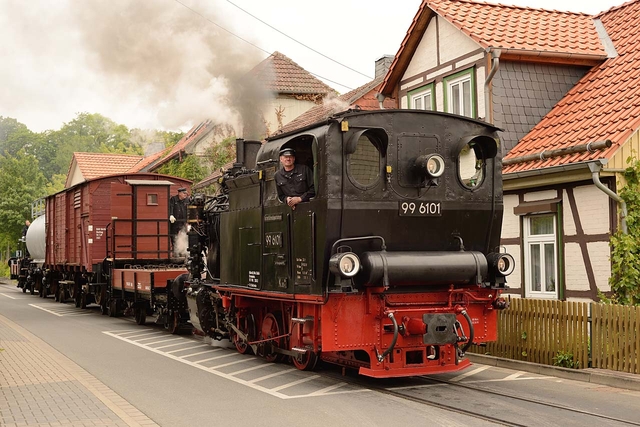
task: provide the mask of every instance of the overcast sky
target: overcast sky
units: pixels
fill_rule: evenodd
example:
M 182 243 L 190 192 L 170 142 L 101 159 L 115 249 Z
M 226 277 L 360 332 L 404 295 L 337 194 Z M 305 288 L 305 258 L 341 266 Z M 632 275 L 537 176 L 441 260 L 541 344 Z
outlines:
M 422 0 L 118 0 L 0 0 L 0 116 L 15 118 L 34 131 L 57 129 L 81 112 L 100 113 L 131 128 L 183 129 L 207 117 L 227 118 L 231 114 L 225 100 L 238 84 L 238 77 L 274 51 L 279 51 L 342 93 L 368 82 L 374 76 L 374 61 L 382 56 L 395 54 Z M 621 4 L 624 0 L 500 0 L 499 3 L 595 14 Z M 312 51 L 266 25 L 250 15 L 256 17 L 318 52 Z

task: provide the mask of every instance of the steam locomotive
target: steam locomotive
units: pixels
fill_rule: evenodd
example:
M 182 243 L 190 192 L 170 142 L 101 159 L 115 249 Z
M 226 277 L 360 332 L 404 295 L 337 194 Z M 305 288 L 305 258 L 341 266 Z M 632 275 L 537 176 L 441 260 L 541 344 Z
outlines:
M 408 110 L 382 110 L 378 111 L 348 111 L 302 129 L 270 138 L 265 142 L 237 140 L 237 162 L 220 178 L 220 190 L 215 197 L 194 196 L 188 211 L 188 274 L 180 275 L 172 285 L 173 298 L 186 304 L 193 327 L 215 339 L 230 339 L 240 353 L 254 353 L 272 362 L 289 358 L 299 370 L 312 370 L 318 360 L 356 369 L 363 375 L 380 378 L 439 373 L 458 370 L 470 365 L 463 355 L 472 343 L 496 340 L 497 311 L 507 306 L 500 294 L 515 265 L 514 258 L 499 249 L 503 205 L 498 129 L 490 124 L 446 113 Z M 279 167 L 279 151 L 285 148 L 294 148 L 297 162 L 305 164 L 313 170 L 316 197 L 293 208 L 279 201 L 274 176 Z
M 296 131 L 272 137 L 265 142 L 237 139 L 237 162 L 222 176 L 215 196 L 195 195 L 188 208 L 188 252 L 182 256 L 172 247 L 168 221 L 168 198 L 180 187 L 190 187 L 191 181 L 157 174 L 119 174 L 86 181 L 46 198 L 45 214 L 32 223 L 26 242 L 32 258 L 24 262 L 22 285 L 44 297 L 53 294 L 59 302 L 74 301 L 78 308 L 94 303 L 110 316 L 132 314 L 140 325 L 151 314 L 172 333 L 191 333 L 193 329 L 216 340 L 229 339 L 240 353 L 253 353 L 270 361 L 290 360 L 300 370 L 312 370 L 319 360 L 358 370 L 363 375 L 380 378 L 440 373 L 462 369 L 470 364 L 464 355 L 470 345 L 497 339 L 497 311 L 507 306 L 500 294 L 515 266 L 514 258 L 499 249 L 503 205 L 498 129 L 488 123 L 444 113 L 412 110 L 382 110 L 378 111 L 348 111 Z M 295 149 L 297 161 L 313 170 L 315 197 L 292 208 L 279 200 L 274 176 L 279 167 L 279 152 L 285 148 Z

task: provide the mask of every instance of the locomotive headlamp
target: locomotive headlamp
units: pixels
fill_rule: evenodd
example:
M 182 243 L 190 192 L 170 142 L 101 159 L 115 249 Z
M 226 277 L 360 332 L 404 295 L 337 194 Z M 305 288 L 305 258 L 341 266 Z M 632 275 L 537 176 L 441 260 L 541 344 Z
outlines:
M 361 270 L 361 263 L 359 257 L 355 254 L 351 252 L 347 252 L 343 253 L 337 253 L 332 256 L 329 262 L 329 267 L 331 272 L 345 278 L 350 278 L 356 275 Z
M 514 272 L 515 266 L 515 260 L 510 254 L 504 253 L 499 255 L 496 262 L 496 267 L 499 274 L 503 276 L 507 276 Z
M 445 163 L 444 159 L 441 155 L 437 154 L 431 154 L 429 155 L 424 155 L 417 158 L 415 164 L 425 172 L 429 177 L 433 178 L 437 178 L 441 176 L 444 172 L 445 168 Z

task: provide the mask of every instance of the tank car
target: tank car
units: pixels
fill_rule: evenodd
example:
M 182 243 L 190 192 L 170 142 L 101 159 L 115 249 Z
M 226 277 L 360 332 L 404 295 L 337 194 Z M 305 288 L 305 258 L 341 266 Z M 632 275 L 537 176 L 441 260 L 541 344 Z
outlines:
M 38 288 L 42 297 L 54 294 L 56 300 L 62 303 L 70 299 L 81 309 L 92 303 L 100 305 L 102 312 L 109 315 L 134 314 L 139 325 L 145 322 L 147 315 L 155 312 L 159 314 L 158 321 L 165 324 L 172 332 L 178 332 L 182 326 L 191 331 L 185 301 L 176 301 L 168 290 L 175 277 L 188 271 L 184 267 L 185 257 L 173 252 L 169 230 L 169 198 L 180 187 L 190 187 L 191 181 L 163 175 L 138 173 L 112 175 L 89 180 L 59 192 L 46 198 L 46 253 L 44 257 L 42 286 Z
M 31 223 L 25 234 L 19 241 L 19 256 L 11 259 L 9 263 L 11 272 L 11 279 L 17 280 L 17 286 L 22 289 L 23 293 L 29 291 L 32 296 L 40 287 L 43 275 L 42 267 L 44 262 L 45 246 L 44 231 L 45 233 L 44 199 L 39 199 L 33 202 L 31 209 L 32 217 L 36 219 Z
M 358 370 L 359 374 L 380 378 L 428 374 L 459 370 L 470 364 L 463 354 L 471 344 L 496 340 L 497 311 L 507 306 L 500 294 L 514 266 L 514 259 L 499 249 L 503 204 L 498 128 L 480 121 L 444 113 L 409 110 L 349 111 L 303 129 L 268 139 L 265 143 L 237 140 L 237 162 L 220 178 L 221 191 L 214 198 L 197 197 L 189 210 L 189 279 L 175 284 L 176 291 L 187 296 L 192 324 L 211 338 L 231 340 L 240 353 L 254 353 L 274 362 L 289 358 L 299 370 L 313 369 L 318 359 Z M 274 176 L 279 167 L 279 152 L 284 148 L 296 149 L 296 162 L 308 165 L 313 171 L 316 197 L 293 208 L 279 201 Z

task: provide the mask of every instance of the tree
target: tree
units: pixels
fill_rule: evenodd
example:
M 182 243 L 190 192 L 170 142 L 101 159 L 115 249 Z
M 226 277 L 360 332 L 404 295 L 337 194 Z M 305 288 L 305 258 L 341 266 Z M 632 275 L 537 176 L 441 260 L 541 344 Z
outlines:
M 27 154 L 21 149 L 15 156 L 8 156 L 0 155 L 0 225 L 0 247 L 5 248 L 8 244 L 15 249 L 16 243 L 21 236 L 21 231 L 25 221 L 31 218 L 31 205 L 33 201 L 46 195 L 46 189 L 47 180 L 38 167 L 38 161 L 33 155 Z
M 628 233 L 624 235 L 620 229 L 611 237 L 610 244 L 612 248 L 611 256 L 612 264 L 612 273 L 609 281 L 613 295 L 612 301 L 622 304 L 631 304 L 636 305 L 640 304 L 640 160 L 631 157 L 626 160 L 629 165 L 625 170 L 623 174 L 626 184 L 618 194 L 626 202 L 628 214 L 626 218 Z
M 181 162 L 177 159 L 173 159 L 160 167 L 157 171 L 157 173 L 175 176 L 188 179 L 194 182 L 199 182 L 207 176 L 207 169 L 201 165 L 201 163 L 197 156 L 193 155 L 189 155 Z
M 56 155 L 53 161 L 55 167 L 53 173 L 66 173 L 74 152 L 91 152 L 114 153 L 143 155 L 143 150 L 141 146 L 131 141 L 127 126 L 117 124 L 111 120 L 99 114 L 80 113 L 71 122 L 65 123 L 59 131 L 50 132 L 48 136 L 47 145 L 56 147 Z

